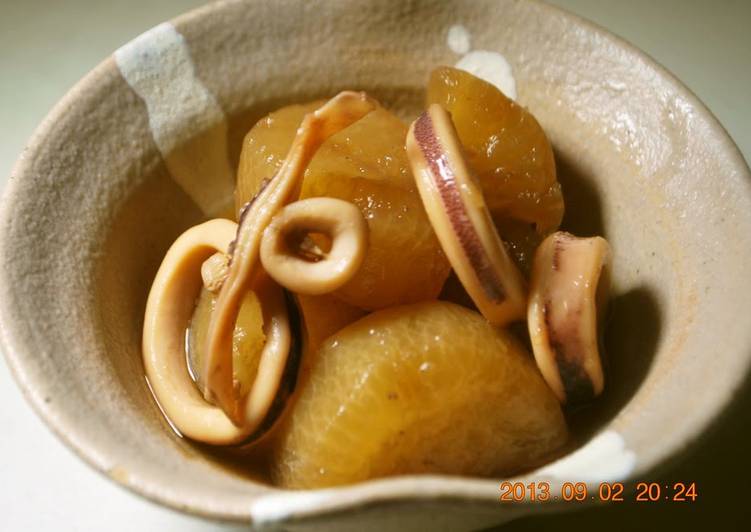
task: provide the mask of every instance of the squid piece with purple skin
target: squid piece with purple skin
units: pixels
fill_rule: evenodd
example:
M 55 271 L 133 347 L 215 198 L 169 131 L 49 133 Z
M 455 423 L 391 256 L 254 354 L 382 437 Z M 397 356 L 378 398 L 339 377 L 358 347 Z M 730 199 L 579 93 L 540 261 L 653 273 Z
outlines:
M 207 401 L 217 404 L 236 425 L 257 425 L 262 421 L 263 413 L 250 401 L 242 401 L 234 391 L 232 372 L 232 332 L 244 294 L 252 288 L 254 280 L 261 270 L 259 256 L 264 231 L 281 208 L 294 199 L 307 166 L 324 141 L 377 108 L 378 104 L 363 93 L 346 91 L 339 94 L 305 117 L 280 170 L 243 210 L 234 244 L 227 277 L 219 293 L 214 311 L 211 315 L 206 342 L 203 371 L 204 383 L 203 394 Z M 261 388 L 264 399 L 274 394 L 285 366 L 276 360 L 269 360 L 275 370 L 265 381 L 255 383 L 252 393 Z
M 181 434 L 196 440 L 215 445 L 234 445 L 261 437 L 275 420 L 296 376 L 290 374 L 293 334 L 283 289 L 271 278 L 284 278 L 282 263 L 275 254 L 280 225 L 290 221 L 280 211 L 297 196 L 305 169 L 316 151 L 325 140 L 377 108 L 377 103 L 364 94 L 344 91 L 306 116 L 280 170 L 244 209 L 239 224 L 224 220 L 213 220 L 187 230 L 168 251 L 150 291 L 146 312 L 143 336 L 144 360 L 152 390 L 166 417 Z M 298 206 L 288 212 L 299 213 L 293 221 L 298 229 L 330 231 L 332 239 L 332 260 L 294 266 L 313 268 L 318 274 L 319 286 L 313 288 L 325 292 L 348 281 L 357 269 L 367 246 L 367 227 L 356 207 L 336 199 L 339 211 L 354 214 L 352 223 L 343 225 L 332 222 L 329 203 L 323 200 Z M 264 238 L 271 253 L 265 269 L 261 267 L 260 252 Z M 237 339 L 238 326 L 247 330 L 253 340 Z M 185 334 L 188 325 L 190 342 L 186 357 Z
M 604 375 L 599 344 L 609 285 L 611 254 L 607 241 L 601 237 L 580 238 L 560 230 L 547 237 L 537 250 L 533 264 L 528 315 L 528 328 L 536 361 L 542 374 L 561 402 L 571 405 L 588 401 L 600 394 L 604 387 Z

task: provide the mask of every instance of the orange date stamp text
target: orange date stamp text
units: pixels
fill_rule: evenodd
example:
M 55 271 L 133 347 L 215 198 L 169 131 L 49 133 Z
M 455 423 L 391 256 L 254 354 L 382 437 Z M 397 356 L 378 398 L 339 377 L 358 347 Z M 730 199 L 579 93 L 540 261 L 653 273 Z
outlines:
M 669 483 L 647 482 L 637 482 L 632 490 L 626 490 L 622 482 L 603 482 L 594 487 L 584 482 L 564 482 L 558 487 L 552 488 L 549 482 L 520 482 L 502 481 L 499 486 L 500 493 L 499 501 L 504 503 L 528 501 L 533 502 L 559 501 L 572 502 L 596 501 L 605 502 L 622 502 L 626 501 L 647 502 L 669 501 L 674 502 L 695 502 L 699 496 L 695 482 L 675 482 Z

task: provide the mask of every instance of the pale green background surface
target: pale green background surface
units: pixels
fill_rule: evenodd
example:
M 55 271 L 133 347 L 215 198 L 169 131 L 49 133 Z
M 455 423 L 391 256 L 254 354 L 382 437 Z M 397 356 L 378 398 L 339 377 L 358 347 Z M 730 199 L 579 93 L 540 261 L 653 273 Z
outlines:
M 0 0 L 0 186 L 4 182 L 29 136 L 50 108 L 78 79 L 118 47 L 153 25 L 204 3 L 190 0 L 103 2 L 92 0 L 31 0 L 15 2 Z M 5 365 L 0 363 L 0 521 L 0 530 L 188 530 L 192 531 L 244 529 L 208 523 L 166 510 L 141 500 L 91 471 L 51 434 L 23 400 Z M 593 21 L 631 41 L 672 71 L 708 105 L 733 137 L 747 159 L 751 158 L 751 0 L 554 0 L 556 4 Z M 700 502 L 673 504 L 622 504 L 559 516 L 522 520 L 503 530 L 544 528 L 598 530 L 668 529 L 692 530 L 714 525 L 726 530 L 745 529 L 751 516 L 751 417 L 748 391 L 729 421 L 715 428 L 704 444 L 687 460 L 645 481 L 697 481 Z

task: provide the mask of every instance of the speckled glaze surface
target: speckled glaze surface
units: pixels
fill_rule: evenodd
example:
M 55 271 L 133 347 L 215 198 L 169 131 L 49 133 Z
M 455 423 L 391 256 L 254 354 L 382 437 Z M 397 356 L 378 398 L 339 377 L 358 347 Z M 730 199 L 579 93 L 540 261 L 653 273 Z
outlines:
M 512 69 L 519 101 L 533 112 L 552 139 L 567 206 L 564 227 L 581 235 L 605 234 L 614 249 L 614 293 L 606 343 L 609 360 L 607 390 L 598 407 L 578 419 L 576 448 L 556 462 L 519 477 L 552 482 L 619 480 L 639 478 L 678 456 L 720 418 L 748 374 L 751 357 L 751 331 L 743 319 L 751 292 L 744 270 L 751 261 L 751 175 L 741 155 L 716 120 L 689 91 L 643 54 L 602 30 L 545 4 L 512 0 L 306 2 L 220 1 L 150 31 L 109 58 L 77 85 L 44 121 L 17 163 L 0 208 L 0 340 L 8 362 L 30 402 L 52 429 L 87 462 L 124 486 L 165 505 L 209 517 L 297 529 L 473 529 L 532 513 L 560 509 L 554 503 L 499 504 L 497 480 L 434 476 L 389 478 L 345 488 L 308 492 L 286 492 L 236 474 L 190 444 L 175 437 L 152 401 L 142 370 L 140 340 L 146 294 L 165 250 L 180 232 L 223 208 L 223 194 L 231 188 L 242 136 L 265 113 L 285 103 L 330 95 L 343 88 L 365 89 L 409 118 L 420 109 L 428 73 L 435 65 L 456 63 L 468 48 L 502 53 Z

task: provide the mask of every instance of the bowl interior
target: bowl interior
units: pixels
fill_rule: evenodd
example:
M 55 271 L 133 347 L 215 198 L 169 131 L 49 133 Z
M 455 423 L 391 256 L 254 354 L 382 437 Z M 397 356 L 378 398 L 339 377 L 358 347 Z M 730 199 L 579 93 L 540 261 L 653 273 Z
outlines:
M 258 118 L 281 105 L 329 96 L 342 89 L 364 89 L 408 119 L 421 110 L 427 74 L 434 66 L 455 63 L 459 57 L 446 43 L 449 27 L 460 24 L 470 33 L 472 49 L 501 52 L 512 65 L 520 102 L 532 111 L 551 138 L 566 202 L 565 228 L 579 235 L 605 234 L 614 249 L 614 290 L 606 339 L 608 372 L 606 392 L 597 406 L 576 416 L 577 444 L 583 444 L 604 427 L 620 435 L 633 460 L 615 476 L 635 476 L 653 467 L 697 437 L 737 388 L 748 367 L 749 330 L 736 320 L 749 293 L 743 270 L 751 258 L 751 200 L 747 167 L 719 125 L 684 87 L 643 55 L 604 32 L 548 6 L 510 1 L 378 3 L 365 1 L 321 4 L 288 2 L 233 2 L 210 6 L 155 29 L 101 65 L 70 93 L 42 126 L 15 171 L 2 208 L 0 304 L 3 342 L 10 363 L 31 401 L 61 437 L 97 468 L 141 493 L 178 508 L 224 518 L 248 518 L 254 497 L 277 491 L 251 475 L 238 475 L 228 463 L 173 435 L 151 397 L 144 376 L 139 343 L 147 292 L 165 251 L 179 233 L 206 218 L 213 206 L 209 191 L 226 188 L 225 172 L 237 165 L 242 137 Z M 379 498 L 424 498 L 454 494 L 495 505 L 497 490 L 495 481 L 400 478 L 339 491 L 342 506 Z M 172 98 L 154 97 L 156 85 Z

